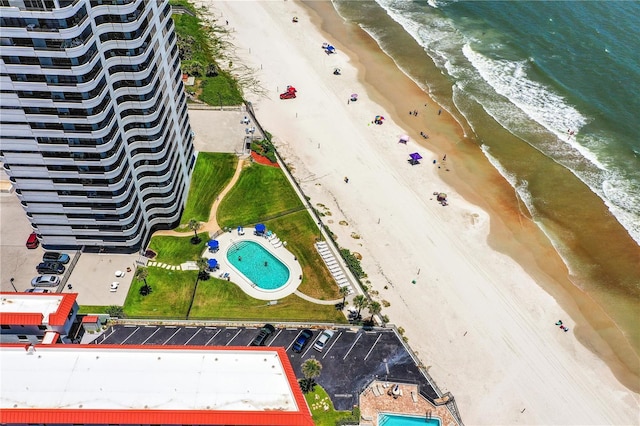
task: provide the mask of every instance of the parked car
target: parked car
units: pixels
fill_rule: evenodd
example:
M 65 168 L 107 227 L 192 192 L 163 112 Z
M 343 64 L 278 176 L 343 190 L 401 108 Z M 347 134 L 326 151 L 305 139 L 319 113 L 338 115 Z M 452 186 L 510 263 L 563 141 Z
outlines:
M 335 332 L 331 330 L 324 330 L 321 334 L 317 341 L 315 343 L 313 347 L 316 350 L 322 352 L 325 346 L 334 334 Z
M 26 243 L 26 247 L 29 249 L 34 249 L 38 247 L 39 245 L 39 241 L 35 232 L 32 232 L 29 236 Z
M 309 341 L 313 335 L 312 331 L 308 329 L 304 329 L 295 341 L 292 348 L 293 351 L 298 353 L 302 352 L 302 351 Z
M 25 289 L 25 293 L 51 293 L 52 291 L 48 289 L 40 288 L 31 288 L 26 290 Z
M 64 273 L 65 269 L 64 265 L 58 262 L 43 262 L 37 265 L 36 269 L 39 274 L 60 274 Z
M 57 287 L 60 283 L 60 277 L 53 275 L 42 275 L 32 279 L 31 284 L 34 287 Z
M 251 343 L 251 346 L 265 346 L 266 342 L 271 335 L 275 332 L 275 327 L 270 324 L 265 324 L 260 330 L 259 334 L 257 335 Z
M 43 262 L 58 262 L 63 264 L 67 264 L 70 260 L 70 256 L 68 254 L 57 252 L 52 252 L 48 251 L 43 254 L 43 259 L 42 257 Z

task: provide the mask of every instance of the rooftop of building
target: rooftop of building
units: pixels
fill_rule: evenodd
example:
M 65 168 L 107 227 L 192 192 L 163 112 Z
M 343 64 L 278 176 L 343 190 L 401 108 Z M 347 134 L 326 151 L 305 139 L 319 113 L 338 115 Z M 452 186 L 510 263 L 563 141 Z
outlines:
M 77 294 L 71 293 L 67 294 L 47 293 L 0 293 L 0 324 L 5 325 L 39 325 L 43 324 L 56 325 L 64 325 L 75 302 Z
M 212 416 L 226 424 L 312 424 L 308 408 L 299 388 L 292 368 L 282 348 L 129 346 L 77 345 L 36 346 L 0 345 L 0 373 L 2 388 L 0 404 L 4 416 L 13 417 L 12 423 L 43 423 L 51 422 L 76 423 L 139 423 L 142 410 L 147 423 L 174 424 L 210 424 Z

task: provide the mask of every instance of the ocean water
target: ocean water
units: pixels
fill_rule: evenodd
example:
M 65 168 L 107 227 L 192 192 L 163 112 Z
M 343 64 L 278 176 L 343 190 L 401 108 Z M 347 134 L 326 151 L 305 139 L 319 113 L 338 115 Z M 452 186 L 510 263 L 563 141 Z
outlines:
M 366 31 L 403 71 L 457 119 L 469 137 L 477 143 L 487 159 L 512 186 L 534 220 L 547 236 L 567 265 L 573 283 L 596 300 L 624 333 L 637 356 L 640 351 L 640 334 L 637 317 L 640 306 L 640 94 L 640 2 L 608 2 L 468 1 L 433 0 L 425 1 L 389 0 L 361 1 L 333 0 L 334 7 L 342 17 Z

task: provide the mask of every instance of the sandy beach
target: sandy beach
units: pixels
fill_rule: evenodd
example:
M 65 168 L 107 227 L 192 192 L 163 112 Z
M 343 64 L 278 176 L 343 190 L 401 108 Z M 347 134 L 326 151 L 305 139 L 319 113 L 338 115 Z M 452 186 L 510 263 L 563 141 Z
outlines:
M 196 6 L 207 5 L 220 23 L 227 20 L 239 58 L 254 69 L 266 95 L 244 94 L 253 103 L 262 126 L 274 135 L 274 143 L 313 205 L 326 214 L 323 220 L 336 235 L 338 244 L 362 255 L 362 265 L 377 299 L 391 303 L 383 311 L 395 325 L 404 329 L 411 345 L 441 389 L 453 393 L 465 424 L 638 424 L 639 396 L 621 384 L 606 364 L 577 340 L 574 334 L 575 314 L 565 311 L 551 294 L 545 292 L 544 273 L 533 274 L 510 257 L 493 250 L 487 241 L 493 216 L 456 192 L 456 143 L 464 137 L 459 127 L 418 91 L 404 104 L 386 99 L 373 87 L 362 83 L 366 68 L 360 65 L 357 53 L 336 42 L 337 54 L 326 55 L 321 47 L 323 42 L 336 43 L 313 24 L 320 18 L 292 1 L 249 2 L 196 1 Z M 413 109 L 427 119 L 430 143 L 443 149 L 430 151 L 415 142 L 420 137 L 416 130 L 404 125 Z M 280 100 L 277 95 L 291 84 L 299 90 L 297 99 Z M 439 205 L 433 194 L 443 192 L 448 194 L 448 206 Z M 419 165 L 410 165 L 407 160 L 414 151 L 423 157 Z M 553 324 L 561 318 L 570 331 L 566 333 Z M 372 124 L 376 114 L 386 117 L 382 125 Z M 398 143 L 401 134 L 411 136 L 407 144 Z M 356 103 L 349 100 L 351 93 L 359 94 Z M 341 68 L 341 76 L 332 75 L 335 67 Z

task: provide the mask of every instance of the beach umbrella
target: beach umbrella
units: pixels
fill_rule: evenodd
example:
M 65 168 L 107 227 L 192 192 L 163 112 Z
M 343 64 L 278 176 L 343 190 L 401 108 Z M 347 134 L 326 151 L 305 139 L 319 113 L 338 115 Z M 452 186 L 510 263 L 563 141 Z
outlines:
M 255 227 L 255 231 L 260 234 L 265 232 L 266 230 L 266 226 L 263 224 L 257 224 Z
M 410 157 L 411 159 L 416 161 L 422 159 L 422 156 L 418 153 L 417 152 L 415 153 L 410 154 Z
M 351 96 L 351 99 L 356 99 L 358 98 L 358 94 L 354 93 L 353 93 L 349 96 Z
M 401 142 L 405 142 L 405 143 L 409 141 L 409 136 L 407 135 L 401 135 L 399 139 Z
M 218 262 L 217 260 L 212 258 L 213 259 L 208 259 L 208 266 L 211 270 L 212 269 L 218 266 Z
M 445 193 L 439 193 L 437 197 L 439 201 L 440 200 L 443 200 L 447 198 L 447 194 Z
M 216 240 L 211 240 L 207 243 L 208 245 L 208 247 L 212 249 L 216 249 L 219 248 L 219 242 Z

